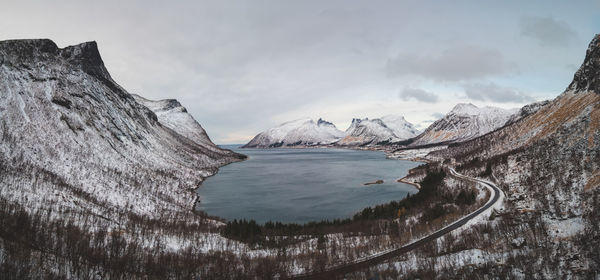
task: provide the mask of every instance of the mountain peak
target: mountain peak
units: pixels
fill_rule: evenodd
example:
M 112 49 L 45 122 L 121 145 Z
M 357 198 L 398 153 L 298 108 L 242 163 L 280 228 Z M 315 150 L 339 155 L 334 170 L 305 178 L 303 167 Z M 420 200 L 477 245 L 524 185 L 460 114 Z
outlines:
M 319 118 L 317 122 L 317 125 L 321 126 L 322 125 L 334 126 L 334 127 L 336 126 L 332 123 L 322 119 L 323 118 Z
M 276 127 L 271 128 L 258 134 L 249 142 L 242 147 L 247 148 L 270 148 L 294 146 L 307 146 L 323 144 L 330 144 L 342 138 L 344 133 L 336 128 L 335 125 L 321 119 L 316 122 L 309 118 L 305 118 L 286 122 Z
M 0 41 L 0 51 L 4 53 L 10 54 L 16 57 L 24 58 L 33 56 L 36 53 L 54 53 L 58 52 L 59 48 L 52 40 L 48 39 L 17 39 L 15 40 L 8 40 Z
M 590 43 L 588 47 L 584 61 L 581 66 L 575 74 L 572 83 L 567 87 L 567 91 L 593 91 L 600 94 L 600 34 L 596 34 Z
M 451 111 L 451 113 L 458 114 L 466 114 L 470 115 L 477 114 L 477 112 L 479 109 L 478 107 L 471 103 L 460 103 L 456 105 L 455 106 Z
M 459 103 L 452 110 L 442 118 L 431 124 L 423 133 L 416 137 L 415 141 L 410 145 L 415 146 L 447 142 L 459 142 L 475 138 L 503 126 L 516 111 L 515 109 L 505 109 L 493 107 L 484 107 L 480 108 L 470 103 Z
M 89 42 L 85 42 L 77 45 L 69 46 L 64 48 L 60 50 L 60 55 L 72 64 L 76 65 L 80 65 L 83 71 L 91 75 L 96 76 L 103 76 L 108 74 L 105 68 L 98 49 L 97 44 L 94 40 Z
M 478 108 L 477 106 L 471 103 L 459 103 L 455 105 L 453 110 L 455 109 L 472 108 Z
M 14 65 L 36 63 L 42 61 L 54 61 L 58 59 L 63 59 L 70 64 L 93 76 L 103 79 L 110 78 L 101 58 L 97 45 L 95 41 L 86 42 L 76 45 L 66 47 L 61 49 L 50 39 L 20 39 L 12 40 L 0 41 L 0 64 L 10 64 Z

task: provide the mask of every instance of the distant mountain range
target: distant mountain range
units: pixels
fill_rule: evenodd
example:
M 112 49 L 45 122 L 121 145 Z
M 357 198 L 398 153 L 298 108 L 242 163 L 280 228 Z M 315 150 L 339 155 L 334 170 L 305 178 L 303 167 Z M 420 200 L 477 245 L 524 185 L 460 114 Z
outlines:
M 347 147 L 373 147 L 391 145 L 406 145 L 413 147 L 435 144 L 445 144 L 464 141 L 483 135 L 503 126 L 512 118 L 513 122 L 521 115 L 528 113 L 517 109 L 508 110 L 494 107 L 487 107 L 479 108 L 472 104 L 458 104 L 445 116 L 432 124 L 422 133 L 402 116 L 390 115 L 375 119 L 353 119 L 349 128 L 344 132 L 339 131 L 331 124 L 331 133 L 322 133 L 323 128 L 317 125 L 310 126 L 306 123 L 315 123 L 309 119 L 287 122 L 275 128 L 270 129 L 259 134 L 243 147 L 248 148 L 264 148 L 302 146 L 329 145 Z M 300 135 L 305 135 L 301 140 Z
M 245 159 L 243 155 L 215 146 L 202 127 L 176 99 L 154 101 L 129 93 L 113 80 L 104 65 L 94 41 L 59 49 L 50 39 L 0 41 L 0 248 L 1 270 L 17 279 L 52 277 L 57 273 L 75 278 L 115 278 L 134 277 L 177 278 L 181 269 L 189 266 L 191 270 L 219 267 L 218 271 L 233 278 L 239 274 L 227 274 L 232 267 L 242 267 L 257 259 L 255 269 L 271 276 L 270 267 L 261 267 L 269 259 L 288 258 L 280 250 L 252 245 L 258 251 L 242 250 L 243 243 L 218 235 L 224 223 L 192 210 L 198 198 L 193 191 L 206 177 L 214 175 L 220 166 Z M 501 206 L 472 226 L 467 226 L 458 234 L 446 237 L 413 255 L 390 264 L 409 273 L 429 265 L 441 278 L 524 278 L 595 279 L 600 268 L 600 212 L 597 208 L 600 200 L 600 35 L 596 35 L 589 45 L 583 63 L 564 92 L 552 100 L 534 103 L 515 111 L 460 103 L 421 133 L 401 116 L 387 116 L 375 119 L 355 119 L 345 132 L 328 121 L 305 119 L 288 122 L 259 134 L 245 146 L 259 148 L 327 145 L 335 147 L 389 147 L 388 157 L 417 159 L 404 152 L 408 149 L 419 150 L 418 157 L 441 174 L 452 168 L 466 175 L 492 181 L 502 190 Z M 312 236 L 291 257 L 329 255 L 328 247 L 315 246 L 321 237 Z M 446 212 L 446 194 L 433 187 L 440 201 L 431 210 Z M 428 181 L 427 169 L 420 166 L 410 172 L 419 182 Z M 249 222 L 249 230 L 241 233 L 251 236 L 262 228 Z M 360 238 L 368 248 L 372 239 L 352 234 L 350 243 Z M 457 179 L 447 175 L 440 184 L 458 185 Z M 173 267 L 173 274 L 162 274 L 157 268 Z M 389 227 L 386 221 L 377 219 L 377 228 Z M 354 248 L 347 247 L 350 256 L 359 257 Z M 329 240 L 324 246 L 344 244 Z M 345 235 L 328 233 L 326 239 Z M 218 276 L 208 269 L 207 278 Z M 27 275 L 32 268 L 38 271 L 34 276 Z M 222 247 L 232 250 L 223 254 Z M 441 262 L 437 257 L 450 257 Z M 238 257 L 240 262 L 228 262 Z
M 344 133 L 331 123 L 320 119 L 316 122 L 310 119 L 303 119 L 287 122 L 258 134 L 250 142 L 243 146 L 245 148 L 268 148 L 302 146 L 330 145 L 343 146 L 372 146 L 395 142 L 407 139 L 417 135 L 418 131 L 412 124 L 408 122 L 401 116 L 388 115 L 377 119 L 353 119 L 349 128 Z

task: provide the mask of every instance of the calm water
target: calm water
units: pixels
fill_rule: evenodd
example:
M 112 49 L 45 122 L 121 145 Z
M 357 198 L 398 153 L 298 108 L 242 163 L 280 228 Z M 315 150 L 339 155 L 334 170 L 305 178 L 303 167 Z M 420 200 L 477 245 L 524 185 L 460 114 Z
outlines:
M 274 221 L 302 223 L 326 219 L 347 218 L 366 207 L 404 198 L 409 193 L 414 194 L 417 190 L 412 186 L 395 181 L 406 175 L 408 170 L 419 164 L 414 162 L 386 159 L 384 152 L 346 150 L 338 149 L 240 149 L 235 146 L 224 145 L 224 147 L 249 156 L 247 160 L 222 167 L 217 175 L 207 179 L 198 190 L 201 200 L 197 208 L 211 214 L 231 220 L 244 218 L 263 223 L 270 220 Z M 363 183 L 375 181 L 382 178 L 385 183 L 364 187 Z

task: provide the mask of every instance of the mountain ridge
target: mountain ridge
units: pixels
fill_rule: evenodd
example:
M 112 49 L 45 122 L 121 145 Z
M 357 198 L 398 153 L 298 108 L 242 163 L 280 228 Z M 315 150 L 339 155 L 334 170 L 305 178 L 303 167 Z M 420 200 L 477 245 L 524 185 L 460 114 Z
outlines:
M 127 206 L 135 214 L 153 216 L 165 211 L 190 211 L 198 195 L 190 191 L 207 177 L 216 173 L 218 167 L 231 162 L 242 160 L 243 156 L 206 143 L 199 144 L 161 123 L 158 116 L 151 110 L 138 102 L 125 90 L 112 80 L 101 59 L 96 43 L 89 42 L 60 49 L 49 39 L 0 41 L 0 48 L 0 138 L 7 139 L 0 147 L 0 161 L 26 166 L 22 170 L 40 170 L 57 178 L 68 188 L 53 186 L 51 182 L 44 182 L 46 186 L 33 188 L 29 180 L 35 180 L 35 173 L 13 174 L 21 179 L 14 183 L 3 183 L 20 204 L 36 209 L 40 205 L 51 205 L 57 212 L 69 208 L 93 213 L 118 220 L 117 212 Z M 40 195 L 55 188 L 62 195 L 56 196 Z M 140 199 L 140 192 L 145 192 L 144 199 Z M 10 176 L 3 180 L 12 180 Z M 146 183 L 147 178 L 154 178 Z M 157 195 L 162 198 L 151 198 Z
M 405 120 L 403 116 L 388 115 L 381 118 L 371 119 L 366 118 L 362 119 L 354 118 L 350 126 L 343 132 L 339 130 L 333 123 L 326 121 L 321 118 L 315 123 L 312 119 L 302 119 L 285 122 L 276 127 L 268 129 L 256 135 L 252 140 L 242 147 L 245 148 L 270 148 L 300 146 L 330 145 L 335 146 L 369 146 L 400 141 L 415 136 L 418 131 L 413 125 Z M 324 129 L 321 127 L 329 127 L 329 133 L 319 132 Z M 311 129 L 301 127 L 307 124 L 313 124 Z M 301 130 L 306 134 L 301 136 L 296 133 Z M 398 133 L 402 137 L 397 137 Z
M 413 139 L 409 146 L 416 146 L 429 145 L 439 143 L 448 143 L 465 141 L 485 134 L 505 125 L 512 115 L 518 112 L 518 109 L 510 109 L 510 110 L 487 106 L 483 107 L 478 107 L 470 103 L 459 103 L 453 107 L 453 109 L 443 117 L 433 123 L 422 133 Z
M 309 118 L 304 118 L 291 121 L 285 122 L 276 127 L 268 129 L 258 134 L 250 141 L 241 148 L 274 148 L 279 147 L 324 145 L 333 143 L 341 138 L 344 132 L 341 131 L 333 124 L 320 118 L 317 122 Z

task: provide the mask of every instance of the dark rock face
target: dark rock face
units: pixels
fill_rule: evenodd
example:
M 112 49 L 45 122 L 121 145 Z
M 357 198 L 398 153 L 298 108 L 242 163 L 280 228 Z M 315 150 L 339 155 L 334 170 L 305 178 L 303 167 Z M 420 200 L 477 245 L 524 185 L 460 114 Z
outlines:
M 326 121 L 321 118 L 320 117 L 317 123 L 319 126 L 322 125 L 333 125 L 333 123 Z
M 7 55 L 0 55 L 0 64 L 9 63 L 14 65 L 18 65 L 51 56 L 55 56 L 59 51 L 59 49 L 55 43 L 48 39 L 30 39 L 26 40 L 14 40 L 0 41 L 0 50 Z
M 59 49 L 55 43 L 48 39 L 28 39 L 24 40 L 14 40 L 0 41 L 0 51 L 6 55 L 2 56 L 0 63 L 10 63 L 14 65 L 20 65 L 27 64 L 38 61 L 44 61 L 56 59 L 60 56 L 72 65 L 80 67 L 85 72 L 94 76 L 102 76 L 107 79 L 110 76 L 105 68 L 99 52 L 97 46 L 96 42 L 88 42 Z
M 544 106 L 550 103 L 550 101 L 546 100 L 526 105 L 520 109 L 518 113 L 515 114 L 507 121 L 505 125 L 509 125 L 516 122 L 517 121 L 535 113 L 539 110 Z
M 568 86 L 567 91 L 571 90 L 576 91 L 591 91 L 600 94 L 600 34 L 597 34 L 589 44 L 583 64 L 575 74 L 572 83 Z
M 56 104 L 64 107 L 68 109 L 71 109 L 72 102 L 70 100 L 63 98 L 65 97 L 59 96 L 54 96 L 51 100 L 52 102 Z
M 352 120 L 352 124 L 358 124 L 362 122 L 362 119 L 357 118 L 353 118 Z M 365 120 L 367 120 L 366 118 Z
M 168 110 L 179 107 L 183 107 L 182 106 L 176 99 L 170 99 L 166 100 L 167 103 L 163 109 L 164 110 Z M 187 111 L 184 107 L 183 112 L 187 112 Z
M 97 47 L 97 43 L 93 41 L 66 47 L 62 49 L 58 48 L 54 42 L 48 39 L 26 39 L 24 40 L 14 40 L 0 41 L 0 65 L 6 64 L 12 66 L 27 69 L 35 69 L 38 62 L 51 63 L 57 63 L 61 61 L 65 62 L 78 69 L 100 80 L 107 86 L 116 92 L 123 92 L 122 88 L 115 82 L 111 78 L 109 73 L 105 67 Z M 121 97 L 127 97 L 124 93 Z
M 98 78 L 110 78 L 110 76 L 104 65 L 97 47 L 97 43 L 93 41 L 84 43 L 74 46 L 70 46 L 65 48 L 61 50 L 61 56 L 74 65 L 79 65 L 83 71 L 89 74 Z

